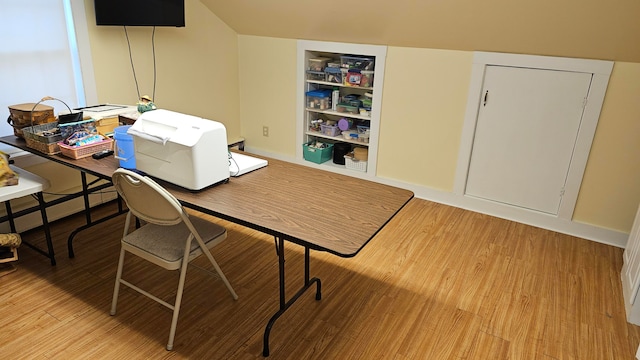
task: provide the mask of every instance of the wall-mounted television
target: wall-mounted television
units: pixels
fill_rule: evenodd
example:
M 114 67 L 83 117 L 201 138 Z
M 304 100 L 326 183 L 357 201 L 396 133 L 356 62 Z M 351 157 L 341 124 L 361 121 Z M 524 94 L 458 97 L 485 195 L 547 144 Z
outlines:
M 160 26 L 185 27 L 185 15 L 184 0 L 94 0 L 96 20 L 96 24 L 100 26 L 104 25 L 111 26 Z

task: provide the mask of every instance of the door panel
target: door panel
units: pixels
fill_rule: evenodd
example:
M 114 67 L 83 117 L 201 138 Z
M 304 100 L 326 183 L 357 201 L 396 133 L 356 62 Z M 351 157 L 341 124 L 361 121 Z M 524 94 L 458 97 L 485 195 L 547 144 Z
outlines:
M 465 192 L 467 195 L 547 213 L 557 215 L 584 108 L 584 102 L 588 94 L 592 74 L 585 73 L 499 66 L 488 66 L 485 73 L 482 102 L 479 110 Z

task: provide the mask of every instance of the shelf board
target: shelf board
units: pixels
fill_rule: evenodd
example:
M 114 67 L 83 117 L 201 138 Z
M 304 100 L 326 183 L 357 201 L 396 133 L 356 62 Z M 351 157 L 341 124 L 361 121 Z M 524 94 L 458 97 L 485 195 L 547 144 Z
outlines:
M 306 80 L 307 83 L 330 86 L 340 87 L 356 89 L 369 90 L 373 90 L 373 87 L 363 87 L 357 86 L 345 85 L 341 83 L 336 83 L 324 81 L 312 80 Z
M 349 140 L 345 139 L 342 135 L 336 136 L 331 136 L 323 134 L 319 132 L 309 131 L 308 131 L 304 134 L 311 136 L 327 139 L 334 140 L 334 141 L 350 143 L 363 146 L 369 146 L 369 143 L 366 143 L 353 140 Z
M 370 116 L 340 112 L 339 112 L 332 110 L 323 110 L 310 108 L 306 108 L 307 111 L 312 112 L 338 116 L 365 120 L 371 120 Z

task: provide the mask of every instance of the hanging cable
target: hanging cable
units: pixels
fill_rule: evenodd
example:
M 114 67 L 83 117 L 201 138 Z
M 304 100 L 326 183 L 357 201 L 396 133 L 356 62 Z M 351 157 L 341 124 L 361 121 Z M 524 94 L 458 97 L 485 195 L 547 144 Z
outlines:
M 155 32 L 156 28 L 154 25 L 152 33 L 152 47 L 153 67 L 153 86 L 152 101 L 156 101 L 155 95 L 156 87 L 156 65 L 155 44 Z
M 132 55 L 130 42 L 126 26 L 123 26 L 127 42 L 130 59 L 132 69 L 138 97 L 139 100 L 140 98 L 140 93 L 137 79 L 133 60 Z

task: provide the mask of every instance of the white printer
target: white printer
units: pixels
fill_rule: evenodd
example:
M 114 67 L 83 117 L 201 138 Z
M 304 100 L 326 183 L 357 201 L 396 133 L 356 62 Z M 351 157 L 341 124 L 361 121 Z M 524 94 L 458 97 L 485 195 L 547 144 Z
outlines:
M 136 169 L 156 178 L 161 179 L 191 190 L 199 190 L 209 186 L 229 179 L 229 164 L 226 129 L 222 123 L 172 111 L 158 109 L 142 113 L 126 133 L 132 136 L 134 141 Z

